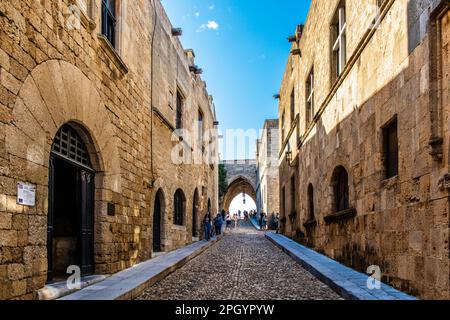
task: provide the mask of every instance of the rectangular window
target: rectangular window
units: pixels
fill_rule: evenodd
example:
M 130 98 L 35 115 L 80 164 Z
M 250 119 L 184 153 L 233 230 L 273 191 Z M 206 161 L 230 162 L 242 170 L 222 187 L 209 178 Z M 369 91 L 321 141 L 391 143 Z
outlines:
M 332 54 L 333 60 L 332 67 L 333 83 L 341 75 L 343 71 L 346 64 L 346 15 L 345 2 L 346 1 L 342 0 L 338 7 L 333 20 L 331 28 L 332 32 Z
M 291 178 L 291 213 L 295 213 L 296 211 L 296 181 L 295 176 L 294 174 Z
M 308 128 L 309 124 L 313 121 L 315 115 L 314 96 L 314 69 L 312 69 L 308 77 L 306 84 L 306 111 L 307 122 L 306 124 Z
M 285 187 L 283 187 L 281 193 L 281 206 L 282 216 L 284 217 L 286 216 L 286 212 L 285 197 Z
M 290 100 L 290 117 L 291 125 L 294 122 L 295 118 L 295 89 L 293 89 L 291 93 Z
M 183 98 L 179 92 L 177 92 L 176 111 L 176 129 L 182 129 L 183 125 Z
M 116 44 L 115 42 L 116 24 L 116 19 L 115 0 L 102 0 L 102 34 L 106 37 L 114 48 Z
M 285 112 L 283 111 L 281 123 L 281 137 L 282 143 L 284 143 L 285 137 Z
M 384 159 L 385 171 L 386 173 L 385 178 L 388 179 L 394 177 L 398 175 L 398 163 L 399 155 L 398 140 L 397 123 L 396 119 L 389 124 L 383 129 L 384 145 Z
M 199 110 L 198 114 L 197 131 L 197 138 L 199 145 L 202 145 L 203 143 L 204 132 L 204 128 L 203 113 Z

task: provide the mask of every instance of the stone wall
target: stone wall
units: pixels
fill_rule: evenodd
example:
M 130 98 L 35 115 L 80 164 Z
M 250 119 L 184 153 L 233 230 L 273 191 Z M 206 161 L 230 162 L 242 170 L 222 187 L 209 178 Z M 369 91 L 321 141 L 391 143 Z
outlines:
M 244 160 L 229 160 L 221 161 L 227 173 L 227 178 L 228 188 L 223 198 L 223 202 L 220 207 L 228 211 L 229 206 L 236 196 L 244 192 L 250 196 L 256 203 L 257 199 L 256 191 L 257 181 L 257 165 L 256 160 L 251 160 L 248 159 Z
M 273 120 L 266 120 L 260 140 L 258 140 L 258 150 L 257 154 L 258 172 L 257 201 L 259 213 L 263 211 L 268 214 L 279 213 L 279 178 L 278 165 L 279 143 L 279 138 L 278 119 Z
M 286 71 L 281 88 L 280 113 L 289 114 L 289 99 L 292 87 L 296 87 L 296 112 L 299 116 L 286 140 L 281 142 L 280 165 L 280 196 L 282 188 L 286 190 L 283 231 L 288 235 L 345 264 L 363 272 L 371 265 L 380 266 L 384 281 L 402 290 L 426 299 L 449 299 L 449 190 L 444 186 L 449 169 L 449 130 L 447 118 L 449 108 L 448 93 L 448 43 L 449 25 L 448 1 L 426 1 L 410 0 L 384 1 L 379 18 L 372 2 L 346 1 L 347 29 L 347 64 L 342 75 L 335 82 L 331 81 L 331 58 L 330 24 L 339 1 L 328 1 L 313 1 L 300 43 L 301 57 L 291 55 Z M 356 210 L 356 216 L 328 222 L 324 219 L 333 213 L 333 170 L 341 164 L 349 174 L 349 195 L 350 207 Z M 399 156 L 399 175 L 390 179 L 385 179 L 383 135 L 383 127 L 396 117 L 398 122 Z M 311 126 L 306 124 L 306 79 L 314 67 L 316 117 Z M 309 221 L 308 184 L 314 187 L 315 221 Z M 293 167 L 287 165 L 285 159 L 288 141 L 293 149 Z M 291 191 L 290 180 L 293 174 L 296 178 L 295 207 L 291 206 Z M 315 23 L 320 20 L 330 23 Z
M 183 144 L 174 132 L 175 122 L 174 97 L 179 89 L 184 97 L 184 128 L 193 131 L 199 108 L 203 111 L 205 132 L 214 128 L 215 114 L 213 103 L 201 78 L 189 71 L 190 62 L 178 39 L 170 34 L 172 27 L 159 1 L 117 1 L 118 21 L 115 50 L 101 35 L 100 1 L 84 0 L 86 11 L 79 16 L 73 1 L 0 1 L 0 299 L 22 298 L 31 299 L 36 298 L 36 292 L 45 285 L 47 276 L 47 231 L 49 160 L 51 147 L 55 134 L 63 124 L 70 123 L 86 141 L 95 174 L 95 272 L 99 274 L 112 274 L 151 257 L 154 197 L 159 189 L 164 193 L 163 232 L 163 249 L 167 251 L 181 247 L 192 242 L 192 214 L 194 191 L 201 190 L 200 210 L 204 212 L 208 198 L 217 211 L 217 165 L 201 162 L 173 163 L 172 150 L 181 144 L 186 157 L 198 153 L 200 158 L 217 156 L 215 132 L 211 132 L 204 144 L 205 153 L 192 135 L 184 133 Z M 28 207 L 16 205 L 17 185 L 21 181 L 37 185 L 36 206 Z M 186 201 L 185 226 L 173 227 L 173 193 L 180 188 L 185 193 Z M 108 216 L 108 204 L 115 206 L 115 214 Z

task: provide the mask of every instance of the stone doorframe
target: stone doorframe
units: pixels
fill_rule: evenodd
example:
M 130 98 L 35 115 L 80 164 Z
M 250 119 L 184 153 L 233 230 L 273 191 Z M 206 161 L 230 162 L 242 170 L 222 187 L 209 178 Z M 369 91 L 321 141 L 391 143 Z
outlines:
M 119 139 L 116 135 L 114 126 L 111 122 L 109 114 L 93 82 L 77 67 L 63 60 L 49 60 L 35 67 L 18 90 L 10 125 L 5 126 L 6 150 L 11 162 L 11 176 L 16 182 L 23 181 L 37 185 L 36 207 L 27 209 L 31 215 L 43 218 L 32 228 L 40 231 L 37 236 L 29 240 L 25 250 L 36 253 L 24 262 L 27 272 L 26 276 L 33 278 L 37 286 L 44 287 L 47 270 L 46 245 L 47 240 L 46 231 L 48 208 L 49 160 L 53 140 L 58 130 L 66 123 L 72 123 L 84 128 L 79 132 L 85 139 L 92 162 L 93 169 L 97 172 L 95 184 L 96 202 L 94 213 L 96 226 L 102 222 L 108 221 L 106 212 L 107 202 L 111 200 L 113 193 L 121 193 L 121 184 L 120 161 L 118 151 Z M 103 244 L 107 242 L 100 228 L 96 228 L 95 242 Z M 96 264 L 103 263 L 101 252 L 96 252 Z

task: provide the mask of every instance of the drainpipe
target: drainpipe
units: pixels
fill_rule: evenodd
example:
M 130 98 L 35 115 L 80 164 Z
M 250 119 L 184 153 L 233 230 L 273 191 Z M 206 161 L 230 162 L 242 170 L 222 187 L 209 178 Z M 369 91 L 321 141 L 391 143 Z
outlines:
M 152 5 L 154 10 L 154 24 L 152 33 L 151 46 L 151 76 L 150 99 L 150 111 L 151 115 L 150 134 L 150 156 L 151 154 L 150 164 L 151 176 L 150 187 L 153 188 L 155 181 L 154 167 L 153 150 L 153 96 L 154 88 L 153 90 L 154 80 L 154 59 L 155 55 L 154 42 L 156 34 L 156 30 L 158 18 L 157 13 L 155 0 L 151 0 Z

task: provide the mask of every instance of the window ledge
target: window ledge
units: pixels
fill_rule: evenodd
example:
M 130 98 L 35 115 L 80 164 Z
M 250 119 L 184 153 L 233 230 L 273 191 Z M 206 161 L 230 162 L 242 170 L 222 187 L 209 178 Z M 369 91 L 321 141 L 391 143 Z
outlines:
M 381 187 L 384 188 L 391 188 L 398 184 L 399 180 L 399 175 L 396 175 L 396 176 L 386 179 L 381 182 Z
M 309 220 L 303 224 L 305 228 L 309 228 L 317 226 L 318 223 L 317 222 L 315 219 L 311 219 Z
M 173 230 L 184 231 L 186 231 L 186 226 L 176 225 L 174 224 L 172 227 Z
M 129 70 L 125 63 L 120 56 L 116 50 L 111 44 L 107 38 L 102 34 L 98 34 L 97 36 L 103 48 L 114 63 L 119 70 L 120 70 L 123 75 L 126 75 L 129 71 Z
M 337 221 L 349 219 L 354 218 L 357 214 L 357 213 L 356 209 L 352 208 L 353 209 L 350 209 L 334 213 L 333 213 L 329 215 L 324 218 L 325 222 L 330 223 Z

